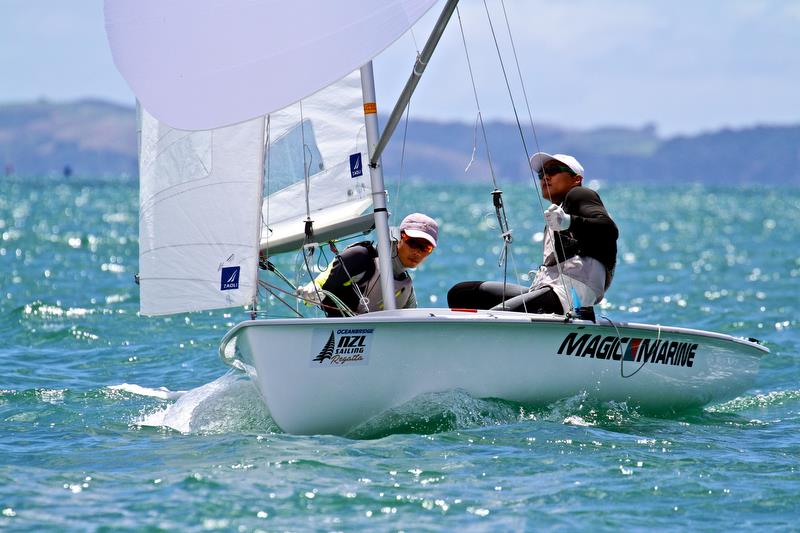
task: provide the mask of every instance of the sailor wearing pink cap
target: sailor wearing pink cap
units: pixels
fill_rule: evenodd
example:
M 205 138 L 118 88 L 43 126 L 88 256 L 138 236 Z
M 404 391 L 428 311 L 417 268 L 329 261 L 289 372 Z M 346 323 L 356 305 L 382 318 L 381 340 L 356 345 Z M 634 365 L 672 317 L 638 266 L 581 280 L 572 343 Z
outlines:
M 364 241 L 349 246 L 313 281 L 299 288 L 297 292 L 298 296 L 310 303 L 321 305 L 327 316 L 343 316 L 344 314 L 324 291 L 332 293 L 355 314 L 360 314 L 384 309 L 380 279 L 381 274 L 378 259 L 378 252 L 370 241 Z M 412 281 L 406 269 L 415 268 L 425 260 L 437 246 L 438 236 L 438 225 L 435 220 L 421 213 L 412 213 L 403 219 L 400 225 L 400 239 L 392 242 L 391 248 L 395 295 L 397 308 L 415 308 L 417 304 Z

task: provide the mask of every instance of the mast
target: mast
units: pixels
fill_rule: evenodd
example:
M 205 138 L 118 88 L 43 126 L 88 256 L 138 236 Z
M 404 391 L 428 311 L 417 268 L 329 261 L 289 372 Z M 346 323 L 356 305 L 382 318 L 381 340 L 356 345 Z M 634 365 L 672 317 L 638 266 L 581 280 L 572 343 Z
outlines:
M 391 252 L 386 195 L 380 155 L 373 155 L 379 135 L 373 68 L 371 61 L 360 68 L 364 107 L 367 142 L 370 160 L 369 164 L 374 216 L 377 239 L 378 258 L 381 274 L 380 279 L 384 310 L 396 310 L 396 303 L 394 293 L 394 281 Z
M 459 0 L 448 0 L 421 53 L 417 59 L 411 74 L 392 112 L 383 135 L 379 134 L 373 69 L 371 61 L 361 67 L 361 76 L 366 128 L 375 223 L 378 246 L 381 288 L 385 311 L 397 309 L 394 294 L 393 275 L 386 275 L 392 272 L 392 263 L 386 197 L 381 161 L 380 157 L 419 81 Z

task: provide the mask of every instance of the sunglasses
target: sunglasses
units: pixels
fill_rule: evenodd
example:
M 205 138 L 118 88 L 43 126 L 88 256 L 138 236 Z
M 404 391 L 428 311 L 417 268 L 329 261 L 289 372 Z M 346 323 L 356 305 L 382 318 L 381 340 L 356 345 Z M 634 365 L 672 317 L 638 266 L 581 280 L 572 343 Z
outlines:
M 567 172 L 573 175 L 576 173 L 572 169 L 567 166 L 563 165 L 551 165 L 541 169 L 537 172 L 539 179 L 544 179 L 545 175 L 552 176 L 558 174 L 562 172 Z
M 404 242 L 413 249 L 427 254 L 431 253 L 434 249 L 434 245 L 426 240 L 422 239 L 413 238 L 409 236 L 404 232 L 402 232 L 401 237 Z

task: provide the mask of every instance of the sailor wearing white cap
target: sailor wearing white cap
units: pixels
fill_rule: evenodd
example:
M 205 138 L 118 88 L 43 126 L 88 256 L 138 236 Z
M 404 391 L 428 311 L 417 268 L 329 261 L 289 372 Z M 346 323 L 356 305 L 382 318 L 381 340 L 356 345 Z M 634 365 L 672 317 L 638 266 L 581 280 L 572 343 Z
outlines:
M 457 284 L 448 292 L 448 303 L 451 308 L 501 309 L 524 312 L 565 314 L 568 310 L 591 307 L 601 301 L 611 282 L 616 262 L 618 230 L 596 192 L 583 186 L 584 168 L 575 157 L 564 154 L 548 154 L 540 151 L 530 158 L 531 167 L 539 175 L 542 197 L 553 202 L 544 214 L 547 227 L 545 231 L 543 261 L 530 287 L 496 282 L 469 281 Z

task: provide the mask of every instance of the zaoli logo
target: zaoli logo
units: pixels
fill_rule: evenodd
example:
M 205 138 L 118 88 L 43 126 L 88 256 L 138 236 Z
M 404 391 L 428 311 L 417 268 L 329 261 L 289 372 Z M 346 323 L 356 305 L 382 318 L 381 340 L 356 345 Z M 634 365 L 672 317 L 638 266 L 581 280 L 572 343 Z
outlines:
M 236 266 L 234 267 L 223 267 L 221 271 L 220 291 L 238 289 L 239 287 L 240 266 Z
M 314 352 L 319 351 L 311 361 L 311 366 L 320 367 L 367 364 L 372 340 L 374 333 L 374 328 L 344 328 L 333 330 L 327 329 L 315 329 L 312 339 L 312 345 Z
M 362 165 L 362 155 L 359 151 L 359 153 L 352 154 L 349 156 L 349 160 L 351 176 L 353 178 L 361 176 L 363 174 Z

